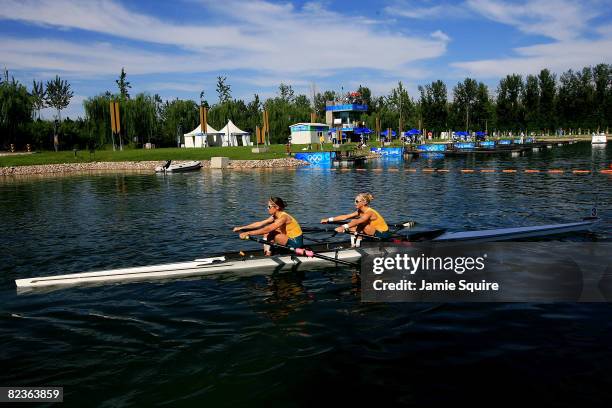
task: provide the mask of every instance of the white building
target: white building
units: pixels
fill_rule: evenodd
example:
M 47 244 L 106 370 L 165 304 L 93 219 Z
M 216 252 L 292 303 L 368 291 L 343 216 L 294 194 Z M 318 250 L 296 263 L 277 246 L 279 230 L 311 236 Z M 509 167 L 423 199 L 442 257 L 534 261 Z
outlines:
M 330 126 L 326 124 L 318 123 L 298 123 L 290 126 L 291 136 L 291 144 L 315 144 L 320 142 L 320 136 L 324 137 L 326 143 L 330 141 L 328 133 Z

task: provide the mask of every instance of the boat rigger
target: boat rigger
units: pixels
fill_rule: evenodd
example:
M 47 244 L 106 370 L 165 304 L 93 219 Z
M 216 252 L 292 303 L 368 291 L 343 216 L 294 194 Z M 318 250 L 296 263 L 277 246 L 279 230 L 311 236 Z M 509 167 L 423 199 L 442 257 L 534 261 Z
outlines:
M 213 256 L 186 262 L 164 264 L 52 276 L 19 279 L 15 281 L 17 288 L 33 288 L 75 285 L 93 283 L 105 283 L 215 275 L 224 273 L 270 269 L 290 269 L 296 266 L 307 267 L 311 265 L 332 264 L 336 262 L 344 265 L 357 263 L 362 256 L 370 251 L 378 251 L 381 243 L 376 241 L 364 243 L 361 248 L 351 248 L 348 242 L 330 242 L 311 246 L 308 250 L 294 251 L 286 255 L 263 256 L 260 251 L 238 252 Z M 416 232 L 405 235 L 400 238 L 394 237 L 395 242 L 418 242 L 422 241 L 445 242 L 465 241 L 470 242 L 489 242 L 548 237 L 575 232 L 588 231 L 597 219 L 590 219 L 585 221 L 569 223 L 472 231 L 452 232 L 437 230 Z

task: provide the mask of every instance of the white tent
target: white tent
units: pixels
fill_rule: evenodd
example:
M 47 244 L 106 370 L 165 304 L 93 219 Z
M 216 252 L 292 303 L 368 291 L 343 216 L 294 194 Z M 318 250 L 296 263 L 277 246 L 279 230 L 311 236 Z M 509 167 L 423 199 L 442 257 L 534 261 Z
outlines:
M 222 143 L 222 138 L 223 132 L 218 131 L 216 130 L 207 123 L 207 131 L 205 135 L 202 131 L 200 124 L 195 129 L 188 133 L 184 134 L 185 147 L 190 148 L 214 146 L 220 146 Z
M 223 133 L 223 139 L 222 146 L 238 146 L 238 137 L 241 137 L 242 145 L 245 146 L 250 146 L 253 144 L 250 140 L 250 133 L 240 130 L 230 119 L 225 127 L 218 132 Z

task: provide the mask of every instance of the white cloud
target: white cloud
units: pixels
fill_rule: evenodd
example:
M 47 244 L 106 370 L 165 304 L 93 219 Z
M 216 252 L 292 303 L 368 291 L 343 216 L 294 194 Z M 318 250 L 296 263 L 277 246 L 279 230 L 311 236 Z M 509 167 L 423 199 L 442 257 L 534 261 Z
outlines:
M 605 3 L 597 1 L 576 2 L 567 0 L 535 0 L 527 2 L 515 3 L 499 0 L 467 0 L 467 5 L 487 18 L 500 23 L 512 26 L 527 34 L 538 35 L 550 38 L 552 42 L 516 48 L 513 55 L 501 58 L 454 62 L 450 65 L 461 70 L 460 74 L 484 78 L 497 78 L 513 73 L 525 75 L 536 74 L 545 67 L 555 72 L 562 72 L 568 69 L 576 69 L 612 60 L 612 30 L 608 27 L 592 27 L 590 21 L 606 12 Z M 598 39 L 586 39 L 587 34 L 599 35 Z
M 469 11 L 463 4 L 459 4 L 445 3 L 433 5 L 429 2 L 403 1 L 396 1 L 393 5 L 385 7 L 384 11 L 391 16 L 415 19 L 444 19 L 450 17 L 454 19 L 461 18 L 469 18 L 471 13 Z
M 80 29 L 146 43 L 176 46 L 180 52 L 152 51 L 150 47 L 128 46 L 119 47 L 101 43 L 80 45 L 75 41 L 27 40 L 7 39 L 9 43 L 0 45 L 4 61 L 7 65 L 24 69 L 49 69 L 90 74 L 116 73 L 123 65 L 130 73 L 225 71 L 235 69 L 251 69 L 269 73 L 305 77 L 315 77 L 326 72 L 357 68 L 402 72 L 411 62 L 439 57 L 446 52 L 446 41 L 433 37 L 409 37 L 386 29 L 367 18 L 344 16 L 326 9 L 321 4 L 309 3 L 300 10 L 291 4 L 276 4 L 264 1 L 225 0 L 221 2 L 202 1 L 203 9 L 195 5 L 194 14 L 201 13 L 203 19 L 208 15 L 207 23 L 200 25 L 181 25 L 132 11 L 115 1 L 37 0 L 5 0 L 0 12 L 0 18 L 64 29 Z M 218 17 L 211 23 L 210 13 Z
M 580 69 L 585 66 L 594 65 L 601 63 L 609 63 L 612 59 L 612 37 L 595 41 L 567 41 L 548 44 L 543 44 L 519 48 L 515 50 L 518 56 L 514 57 L 453 63 L 452 66 L 462 69 L 469 75 L 481 78 L 499 78 L 511 73 L 515 73 L 524 75 L 531 74 L 537 74 L 542 68 L 547 68 L 554 72 L 562 72 L 568 69 Z
M 474 11 L 491 20 L 512 26 L 525 33 L 540 35 L 558 40 L 567 40 L 577 38 L 588 28 L 589 21 L 599 14 L 597 3 L 590 1 L 583 1 L 579 2 L 568 0 L 534 0 L 518 3 L 499 0 L 467 0 L 466 4 Z
M 436 31 L 430 34 L 431 37 L 438 40 L 442 41 L 446 43 L 450 41 L 450 37 L 446 34 L 440 30 L 436 30 Z
M 194 55 L 173 55 L 154 53 L 136 48 L 120 46 L 114 46 L 108 43 L 96 42 L 85 45 L 63 40 L 31 39 L 22 39 L 11 37 L 4 37 L 0 43 L 0 53 L 3 63 L 12 69 L 27 69 L 44 71 L 65 72 L 80 75 L 84 77 L 100 75 L 117 74 L 123 66 L 130 74 L 164 73 L 173 72 L 192 72 L 200 70 L 202 66 L 202 58 Z M 211 63 L 206 66 L 215 69 L 220 68 L 220 64 Z

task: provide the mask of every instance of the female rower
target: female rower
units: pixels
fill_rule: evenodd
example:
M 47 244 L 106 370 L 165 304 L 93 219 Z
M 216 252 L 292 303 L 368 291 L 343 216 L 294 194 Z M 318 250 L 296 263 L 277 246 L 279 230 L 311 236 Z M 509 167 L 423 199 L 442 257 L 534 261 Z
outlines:
M 286 204 L 280 197 L 270 197 L 268 204 L 268 212 L 270 217 L 258 222 L 243 226 L 234 228 L 233 232 L 240 232 L 240 239 L 247 239 L 249 235 L 262 235 L 266 240 L 294 248 L 303 248 L 303 237 L 301 227 L 294 217 L 284 211 Z M 269 256 L 272 252 L 269 245 L 264 245 L 264 253 Z
M 354 200 L 356 211 L 348 214 L 322 219 L 321 223 L 335 222 L 340 221 L 350 220 L 350 221 L 335 229 L 338 232 L 357 232 L 362 234 L 369 235 L 379 238 L 386 239 L 392 237 L 387 224 L 379 212 L 369 207 L 370 202 L 375 198 L 369 193 L 359 193 Z

